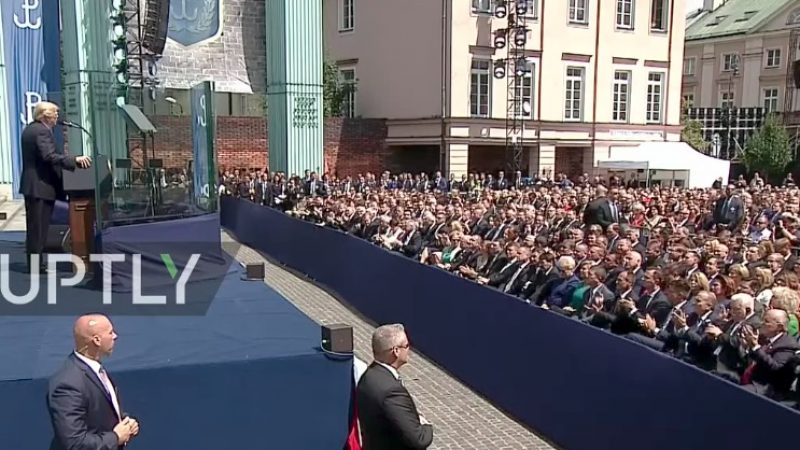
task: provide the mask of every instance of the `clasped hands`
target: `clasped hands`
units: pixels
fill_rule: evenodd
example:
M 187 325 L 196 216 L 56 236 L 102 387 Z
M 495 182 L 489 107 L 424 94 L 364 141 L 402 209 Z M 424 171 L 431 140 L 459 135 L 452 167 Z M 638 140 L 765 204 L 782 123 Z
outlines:
M 138 422 L 134 419 L 130 417 L 126 417 L 116 425 L 113 430 L 118 438 L 119 445 L 124 445 L 128 443 L 132 437 L 137 436 L 139 431 L 139 426 Z

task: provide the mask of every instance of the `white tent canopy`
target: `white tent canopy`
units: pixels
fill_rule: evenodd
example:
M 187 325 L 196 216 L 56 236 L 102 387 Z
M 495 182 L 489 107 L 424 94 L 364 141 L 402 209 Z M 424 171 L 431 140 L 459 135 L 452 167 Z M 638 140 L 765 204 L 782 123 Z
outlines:
M 731 162 L 704 155 L 684 142 L 645 142 L 637 146 L 609 147 L 608 154 L 596 154 L 596 167 L 611 170 L 679 171 L 688 174 L 688 179 L 684 180 L 684 186 L 691 188 L 709 188 L 717 178 L 723 178 L 723 183 L 727 182 Z

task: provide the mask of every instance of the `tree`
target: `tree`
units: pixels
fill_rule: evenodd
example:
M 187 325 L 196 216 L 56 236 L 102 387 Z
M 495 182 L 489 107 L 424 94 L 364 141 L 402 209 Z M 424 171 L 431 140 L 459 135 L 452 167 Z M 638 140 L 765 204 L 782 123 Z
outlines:
M 762 127 L 748 139 L 744 149 L 740 153 L 739 157 L 749 172 L 758 171 L 765 175 L 768 179 L 777 179 L 784 176 L 787 166 L 792 160 L 790 144 L 790 138 L 786 130 L 778 120 L 775 115 L 771 114 L 767 118 Z
M 324 107 L 324 117 L 339 117 L 343 113 L 342 108 L 349 94 L 355 90 L 355 82 L 344 82 L 340 76 L 338 66 L 333 62 L 326 60 L 323 63 L 323 85 Z
M 681 132 L 681 140 L 687 143 L 698 151 L 705 152 L 707 151 L 709 144 L 705 139 L 703 135 L 703 131 L 701 123 L 688 117 L 688 108 L 692 106 L 683 98 L 681 104 L 681 124 L 685 126 Z
M 684 127 L 681 133 L 681 140 L 687 143 L 698 151 L 705 152 L 710 144 L 705 139 L 703 135 L 702 125 L 697 120 L 685 119 L 684 123 Z

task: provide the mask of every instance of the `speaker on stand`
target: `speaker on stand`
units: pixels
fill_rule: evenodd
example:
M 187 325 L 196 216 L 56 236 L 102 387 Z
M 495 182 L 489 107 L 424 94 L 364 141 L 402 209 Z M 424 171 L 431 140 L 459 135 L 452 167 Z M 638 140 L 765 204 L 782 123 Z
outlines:
M 155 55 L 159 55 L 163 54 L 168 32 L 169 22 L 170 0 L 146 0 L 145 5 L 145 10 L 142 42 L 142 46 Z

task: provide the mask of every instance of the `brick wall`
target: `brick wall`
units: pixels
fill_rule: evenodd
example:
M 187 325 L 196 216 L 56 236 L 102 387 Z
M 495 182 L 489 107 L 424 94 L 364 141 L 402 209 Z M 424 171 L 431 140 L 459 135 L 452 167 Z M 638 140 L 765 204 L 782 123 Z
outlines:
M 394 157 L 385 143 L 387 131 L 385 121 L 378 119 L 352 119 L 330 118 L 324 122 L 324 159 L 327 172 L 337 173 L 341 176 L 355 175 L 369 171 L 374 172 L 395 168 Z M 258 117 L 240 117 L 222 116 L 217 118 L 217 128 L 216 145 L 219 166 L 227 168 L 263 169 L 268 166 L 268 133 L 266 119 Z M 189 117 L 167 116 L 155 116 L 150 118 L 157 129 L 155 144 L 156 157 L 164 160 L 165 167 L 172 168 L 185 167 L 188 160 L 192 159 L 192 146 L 191 125 Z M 132 148 L 132 158 L 141 159 L 141 152 Z

